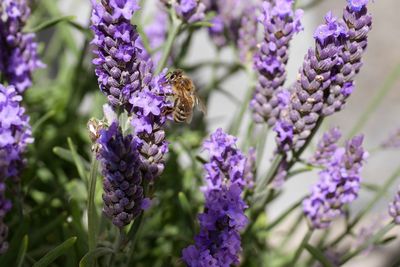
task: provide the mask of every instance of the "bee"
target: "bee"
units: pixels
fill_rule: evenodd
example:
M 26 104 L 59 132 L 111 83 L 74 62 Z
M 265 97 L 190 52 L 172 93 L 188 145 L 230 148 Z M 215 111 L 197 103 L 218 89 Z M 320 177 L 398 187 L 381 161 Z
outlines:
M 206 114 L 206 108 L 204 104 L 198 96 L 196 92 L 196 89 L 194 84 L 190 77 L 186 76 L 182 70 L 178 69 L 171 73 L 167 79 L 168 83 L 172 86 L 173 107 L 171 108 L 170 113 L 172 113 L 174 121 L 179 123 L 182 122 L 190 123 L 192 119 L 194 106 L 196 107 L 204 114 Z

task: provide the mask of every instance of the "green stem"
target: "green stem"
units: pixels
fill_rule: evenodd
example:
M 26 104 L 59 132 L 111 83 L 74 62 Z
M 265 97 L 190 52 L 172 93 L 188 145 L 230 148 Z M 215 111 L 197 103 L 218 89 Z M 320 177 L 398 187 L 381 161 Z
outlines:
M 377 233 L 371 237 L 370 237 L 368 241 L 363 243 L 364 244 L 355 250 L 355 251 L 347 253 L 343 258 L 341 262 L 341 266 L 348 261 L 366 249 L 371 245 L 375 244 L 377 242 L 388 232 L 396 225 L 392 222 L 388 224 Z
M 266 230 L 270 231 L 271 230 L 277 225 L 283 221 L 288 216 L 301 205 L 304 199 L 305 198 L 301 198 L 300 200 L 295 203 L 291 206 L 285 211 L 276 219 L 267 226 Z
M 334 246 L 340 242 L 345 236 L 349 234 L 352 230 L 358 223 L 373 207 L 384 195 L 390 188 L 400 175 L 400 167 L 394 171 L 394 172 L 386 181 L 385 183 L 374 196 L 365 207 L 351 222 L 347 227 L 345 232 L 344 232 L 332 242 L 329 246 Z
M 91 166 L 89 178 L 88 207 L 88 237 L 89 251 L 93 251 L 96 247 L 97 241 L 97 233 L 98 227 L 97 223 L 98 221 L 98 217 L 95 205 L 95 197 L 97 177 L 98 166 L 98 162 L 96 159 L 95 153 L 93 153 Z
M 381 88 L 379 89 L 374 97 L 368 105 L 366 109 L 361 114 L 361 116 L 354 125 L 346 138 L 350 138 L 360 131 L 365 125 L 369 120 L 371 118 L 371 114 L 375 112 L 385 97 L 391 90 L 394 86 L 398 79 L 400 79 L 400 64 L 398 64 L 392 72 L 388 75 L 383 84 Z
M 172 21 L 171 22 L 171 26 L 168 32 L 168 37 L 165 45 L 164 48 L 162 57 L 158 65 L 156 70 L 156 74 L 158 74 L 166 67 L 168 59 L 172 50 L 173 45 L 175 40 L 179 33 L 181 28 L 181 23 L 176 16 L 174 10 L 174 8 L 171 8 L 171 17 Z
M 288 266 L 296 266 L 296 264 L 304 249 L 306 244 L 308 244 L 309 241 L 312 235 L 313 231 L 314 230 L 309 229 L 305 235 L 300 245 L 296 251 L 294 256 L 291 262 Z
M 132 237 L 131 241 L 131 245 L 128 256 L 129 255 L 130 255 L 129 258 L 128 266 L 133 266 L 133 259 L 135 248 L 136 243 L 138 239 L 138 234 L 143 225 L 143 211 L 140 216 L 137 219 L 128 234 L 128 236 L 130 236 Z

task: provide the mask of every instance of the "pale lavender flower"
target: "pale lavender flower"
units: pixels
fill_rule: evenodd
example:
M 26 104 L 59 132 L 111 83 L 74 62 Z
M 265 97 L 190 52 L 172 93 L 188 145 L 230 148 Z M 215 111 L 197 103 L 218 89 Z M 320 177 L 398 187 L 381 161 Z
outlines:
M 38 45 L 35 40 L 37 36 L 33 33 L 24 33 L 23 29 L 30 15 L 30 10 L 26 1 L 27 0 L 3 0 L 0 4 L 0 72 L 3 74 L 10 85 L 14 85 L 18 92 L 22 93 L 32 85 L 32 75 L 33 71 L 39 68 L 43 68 L 44 64 L 40 60 L 37 51 Z
M 154 19 L 152 23 L 146 26 L 144 30 L 149 41 L 149 45 L 152 50 L 158 49 L 163 45 L 166 40 L 168 27 L 168 15 L 165 10 L 158 9 L 155 15 L 154 14 Z M 154 53 L 152 57 L 154 65 L 157 65 L 160 60 L 162 56 L 162 50 Z
M 400 185 L 399 187 L 392 202 L 389 203 L 389 207 L 388 210 L 389 214 L 393 219 L 395 224 L 400 224 Z
M 360 189 L 362 164 L 368 155 L 362 147 L 363 136 L 356 136 L 347 142 L 345 148 L 338 148 L 335 152 L 328 166 L 319 173 L 320 178 L 316 185 L 314 185 L 310 196 L 303 201 L 303 210 L 310 223 L 312 228 L 320 229 L 329 227 L 332 221 L 343 213 L 342 208 L 344 204 L 348 204 L 356 199 Z
M 400 127 L 399 129 L 398 129 L 391 135 L 390 135 L 388 139 L 384 141 L 381 145 L 382 147 L 387 149 L 388 148 L 400 148 Z
M 178 16 L 179 17 L 184 21 L 188 23 L 192 23 L 203 20 L 205 16 L 205 13 L 206 7 L 202 2 L 195 0 L 176 0 L 178 1 L 174 4 L 175 10 Z
M 248 188 L 250 189 L 254 187 L 255 178 L 256 168 L 256 149 L 252 147 L 248 150 L 247 157 L 244 169 L 244 178 L 246 186 L 246 188 Z
M 316 165 L 326 165 L 331 159 L 331 158 L 335 153 L 338 148 L 337 142 L 338 142 L 342 135 L 339 129 L 337 128 L 331 128 L 330 130 L 323 134 L 323 136 L 319 142 L 318 142 L 316 151 L 312 157 L 309 161 L 311 164 Z
M 203 148 L 209 152 L 210 156 L 210 161 L 205 164 L 206 175 L 205 178 L 206 186 L 203 188 L 205 197 L 205 209 L 203 213 L 199 215 L 200 228 L 200 232 L 195 238 L 195 244 L 185 248 L 182 252 L 184 261 L 191 267 L 204 266 L 227 267 L 233 265 L 239 264 L 239 254 L 241 251 L 240 231 L 247 225 L 248 220 L 244 213 L 247 206 L 242 198 L 243 187 L 246 184 L 244 179 L 245 165 L 246 160 L 242 153 L 236 148 L 236 138 L 226 134 L 219 128 L 204 144 Z
M 240 60 L 244 63 L 250 62 L 252 58 L 257 45 L 257 34 L 258 26 L 256 16 L 255 17 L 256 11 L 256 6 L 251 5 L 244 10 L 239 31 L 239 37 L 237 42 L 237 46 L 239 51 L 239 56 Z
M 263 24 L 264 30 L 264 39 L 254 57 L 254 66 L 258 73 L 258 83 L 252 100 L 250 104 L 255 122 L 260 123 L 267 122 L 269 126 L 273 126 L 279 117 L 280 111 L 284 108 L 286 103 L 280 103 L 278 95 L 283 93 L 286 89 L 282 87 L 286 79 L 286 72 L 285 68 L 288 60 L 288 52 L 289 44 L 294 35 L 303 29 L 300 22 L 303 12 L 300 10 L 292 11 L 293 0 L 278 0 L 273 4 L 267 2 L 263 2 L 262 16 L 258 20 Z

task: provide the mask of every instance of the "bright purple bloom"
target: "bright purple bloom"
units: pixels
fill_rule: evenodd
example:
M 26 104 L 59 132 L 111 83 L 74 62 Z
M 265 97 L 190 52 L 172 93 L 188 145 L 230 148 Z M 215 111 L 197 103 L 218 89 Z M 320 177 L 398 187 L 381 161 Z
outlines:
M 348 204 L 356 199 L 360 189 L 362 164 L 368 155 L 362 147 L 363 136 L 356 136 L 347 142 L 345 148 L 338 148 L 335 152 L 326 168 L 319 173 L 320 179 L 312 189 L 311 195 L 303 201 L 303 210 L 310 223 L 312 228 L 320 229 L 329 227 L 330 223 L 336 218 L 342 214 L 342 208 L 344 204 Z
M 10 85 L 14 85 L 19 93 L 23 92 L 32 85 L 32 75 L 33 71 L 39 68 L 43 68 L 44 64 L 40 60 L 38 56 L 37 49 L 38 45 L 35 41 L 36 37 L 34 33 L 24 33 L 23 29 L 30 15 L 30 10 L 27 4 L 26 0 L 3 0 L 0 4 L 0 71 L 5 77 Z
M 200 232 L 195 238 L 195 244 L 185 248 L 182 252 L 184 261 L 191 267 L 206 266 L 219 266 L 228 267 L 239 262 L 239 254 L 241 251 L 241 241 L 239 231 L 243 229 L 247 224 L 248 220 L 243 211 L 248 207 L 241 197 L 245 183 L 244 176 L 246 159 L 243 155 L 236 147 L 236 138 L 226 134 L 219 128 L 204 144 L 203 148 L 209 152 L 210 156 L 210 162 L 205 164 L 206 175 L 205 178 L 206 186 L 203 188 L 205 197 L 205 208 L 203 213 L 199 215 L 200 228 Z
M 116 0 L 108 2 L 104 1 L 97 3 L 96 0 L 92 0 L 93 9 L 92 16 L 92 27 L 95 37 L 92 42 L 98 49 L 94 51 L 96 58 L 92 61 L 96 67 L 96 73 L 101 91 L 106 95 L 111 106 L 115 107 L 125 107 L 129 112 L 130 108 L 128 101 L 133 93 L 140 90 L 148 84 L 152 80 L 148 73 L 152 68 L 151 62 L 147 61 L 146 57 L 146 53 L 141 54 L 142 50 L 135 43 L 139 37 L 135 27 L 129 22 L 138 7 L 136 0 Z
M 322 139 L 318 142 L 316 151 L 312 157 L 309 161 L 311 164 L 318 165 L 324 165 L 328 164 L 331 159 L 331 158 L 335 153 L 338 148 L 337 142 L 338 142 L 341 137 L 341 133 L 339 129 L 337 128 L 333 128 L 328 131 L 324 133 Z
M 111 219 L 114 225 L 121 228 L 127 225 L 140 214 L 143 208 L 142 205 L 144 202 L 144 194 L 142 184 L 141 162 L 138 150 L 138 145 L 134 137 L 130 134 L 124 136 L 120 128 L 116 122 L 113 122 L 108 129 L 104 129 L 100 131 L 100 137 L 98 141 L 99 147 L 97 158 L 101 163 L 102 169 L 104 190 L 103 197 L 104 204 L 103 211 L 106 216 Z
M 192 23 L 203 20 L 205 16 L 205 11 L 206 7 L 205 6 L 202 2 L 195 0 L 178 0 L 175 4 L 175 10 L 178 16 L 179 17 L 186 22 L 191 23 Z
M 25 109 L 20 106 L 20 102 L 22 98 L 17 92 L 13 86 L 5 87 L 0 84 L 0 177 L 18 180 L 22 168 L 25 162 L 23 155 L 27 149 L 28 144 L 32 143 L 33 139 L 31 133 L 31 128 L 29 124 L 29 117 L 25 115 Z
M 284 120 L 280 120 L 275 124 L 274 131 L 275 131 L 277 135 L 276 137 L 276 141 L 278 145 L 278 149 L 281 151 L 288 151 L 292 145 L 293 141 L 293 125 Z
M 400 186 L 392 202 L 389 203 L 389 214 L 393 219 L 396 224 L 400 224 Z
M 292 11 L 293 0 L 277 0 L 274 5 L 268 2 L 263 2 L 262 16 L 258 19 L 264 26 L 264 41 L 259 45 L 259 49 L 254 58 L 254 64 L 255 68 L 259 74 L 258 83 L 252 100 L 250 104 L 255 122 L 260 123 L 266 122 L 272 127 L 280 115 L 280 111 L 286 106 L 279 101 L 278 95 L 287 90 L 283 86 L 286 79 L 286 72 L 285 68 L 288 60 L 288 52 L 289 44 L 294 35 L 302 30 L 300 19 L 303 12 L 300 10 Z

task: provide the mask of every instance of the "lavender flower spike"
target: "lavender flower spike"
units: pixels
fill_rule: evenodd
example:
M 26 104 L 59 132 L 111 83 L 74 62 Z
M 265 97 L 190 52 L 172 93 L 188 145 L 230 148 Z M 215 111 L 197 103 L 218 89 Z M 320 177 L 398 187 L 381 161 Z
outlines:
M 27 148 L 28 144 L 32 143 L 33 139 L 31 133 L 31 127 L 29 124 L 29 117 L 25 115 L 25 109 L 20 106 L 20 102 L 22 98 L 17 92 L 14 86 L 5 87 L 0 84 L 0 177 L 4 178 L 11 178 L 18 181 L 21 170 L 25 162 L 23 155 Z
M 124 136 L 120 128 L 116 122 L 113 122 L 108 129 L 103 129 L 100 131 L 98 158 L 101 163 L 102 168 L 104 191 L 103 196 L 104 206 L 103 211 L 105 215 L 111 219 L 113 224 L 121 228 L 127 225 L 140 214 L 143 208 L 144 198 L 142 183 L 141 163 L 138 149 L 138 145 L 134 138 L 131 134 Z
M 312 157 L 309 161 L 311 164 L 318 165 L 325 165 L 329 162 L 331 158 L 335 153 L 338 148 L 337 143 L 341 137 L 342 134 L 338 128 L 333 128 L 328 131 L 329 132 L 324 133 L 322 139 L 318 142 L 316 151 Z
M 171 89 L 166 80 L 166 69 L 160 75 L 153 77 L 153 78 L 148 87 L 142 89 L 139 93 L 133 94 L 129 101 L 132 106 L 132 114 L 135 114 L 132 119 L 132 125 L 134 129 L 135 137 L 136 141 L 137 141 L 144 170 L 144 178 L 151 182 L 156 178 L 161 175 L 164 169 L 164 156 L 168 151 L 168 143 L 165 139 L 166 134 L 163 127 L 167 120 L 171 118 L 165 116 L 165 111 L 173 106 L 172 104 L 165 96 L 171 93 Z
M 175 10 L 178 16 L 179 17 L 184 21 L 188 23 L 192 23 L 203 20 L 205 16 L 205 11 L 206 7 L 201 1 L 195 0 L 176 0 L 178 1 L 174 4 Z
M 390 204 L 389 202 L 389 214 L 393 219 L 396 224 L 400 224 L 400 187 L 399 187 L 393 200 Z
M 10 85 L 14 85 L 16 89 L 19 93 L 23 93 L 26 89 L 30 87 L 32 83 L 32 75 L 33 71 L 39 68 L 43 68 L 44 64 L 40 60 L 38 56 L 37 49 L 38 45 L 35 41 L 36 37 L 34 33 L 24 33 L 23 29 L 30 15 L 30 10 L 26 0 L 2 0 L 0 4 L 0 71 L 5 77 Z
M 188 266 L 195 267 L 205 266 L 226 267 L 239 264 L 239 254 L 241 251 L 241 243 L 239 231 L 245 227 L 248 221 L 247 217 L 244 215 L 244 211 L 247 207 L 241 196 L 245 184 L 244 175 L 246 158 L 243 155 L 235 146 L 236 142 L 236 138 L 225 133 L 220 128 L 216 132 L 211 135 L 210 139 L 204 142 L 203 148 L 209 152 L 210 156 L 210 162 L 205 164 L 206 173 L 205 178 L 206 186 L 204 187 L 205 203 L 205 209 L 203 213 L 198 216 L 200 224 L 200 232 L 195 238 L 195 244 L 188 247 L 182 251 L 184 260 Z
M 335 69 L 340 62 L 340 56 L 343 40 L 347 35 L 347 31 L 344 25 L 342 24 L 329 12 L 325 18 L 326 22 L 318 27 L 314 34 L 316 45 L 315 49 L 309 49 L 304 61 L 297 81 L 294 86 L 293 92 L 291 96 L 291 102 L 287 109 L 281 112 L 282 118 L 293 125 L 293 144 L 292 148 L 298 148 L 302 147 L 314 128 L 321 115 L 325 99 L 325 94 L 330 88 L 335 73 Z
M 363 136 L 356 136 L 347 142 L 345 148 L 338 148 L 333 155 L 331 160 L 326 168 L 319 173 L 320 179 L 312 189 L 311 195 L 303 201 L 303 209 L 306 216 L 309 220 L 311 227 L 319 229 L 327 228 L 333 220 L 342 214 L 342 206 L 351 202 L 357 198 L 360 187 L 362 165 L 367 156 L 367 154 L 362 146 Z
M 286 90 L 282 87 L 286 78 L 286 72 L 285 68 L 288 60 L 288 54 L 289 42 L 295 34 L 302 30 L 300 19 L 303 12 L 300 10 L 292 11 L 293 0 L 276 0 L 274 5 L 264 0 L 263 5 L 262 15 L 259 20 L 264 25 L 264 41 L 259 45 L 259 49 L 254 58 L 254 65 L 259 74 L 258 82 L 253 99 L 250 104 L 255 122 L 260 123 L 266 122 L 271 126 L 275 125 L 276 120 L 279 116 L 280 111 L 287 103 L 288 98 L 283 99 L 278 96 L 278 92 Z
M 372 16 L 368 13 L 367 8 L 368 0 L 348 0 L 348 4 L 343 13 L 343 19 L 348 31 L 348 36 L 344 42 L 341 54 L 341 64 L 337 67 L 335 76 L 334 76 L 331 88 L 323 109 L 323 115 L 330 115 L 335 112 L 339 111 L 343 108 L 347 98 L 348 98 L 354 89 L 354 77 L 360 70 L 362 66 L 362 56 L 366 50 L 368 33 L 370 32 L 372 23 Z
M 129 99 L 134 91 L 138 91 L 145 86 L 151 81 L 151 76 L 146 76 L 147 70 L 152 68 L 152 66 L 147 66 L 148 62 L 142 59 L 140 54 L 141 50 L 136 46 L 135 42 L 138 36 L 135 26 L 131 25 L 130 21 L 135 11 L 139 9 L 136 0 L 102 0 L 98 4 L 96 0 L 92 0 L 93 10 L 91 19 L 93 24 L 91 28 L 96 36 L 92 42 L 98 49 L 94 51 L 96 58 L 92 61 L 96 67 L 96 73 L 101 91 L 106 95 L 111 106 L 115 108 L 120 107 L 124 107 L 130 110 Z

